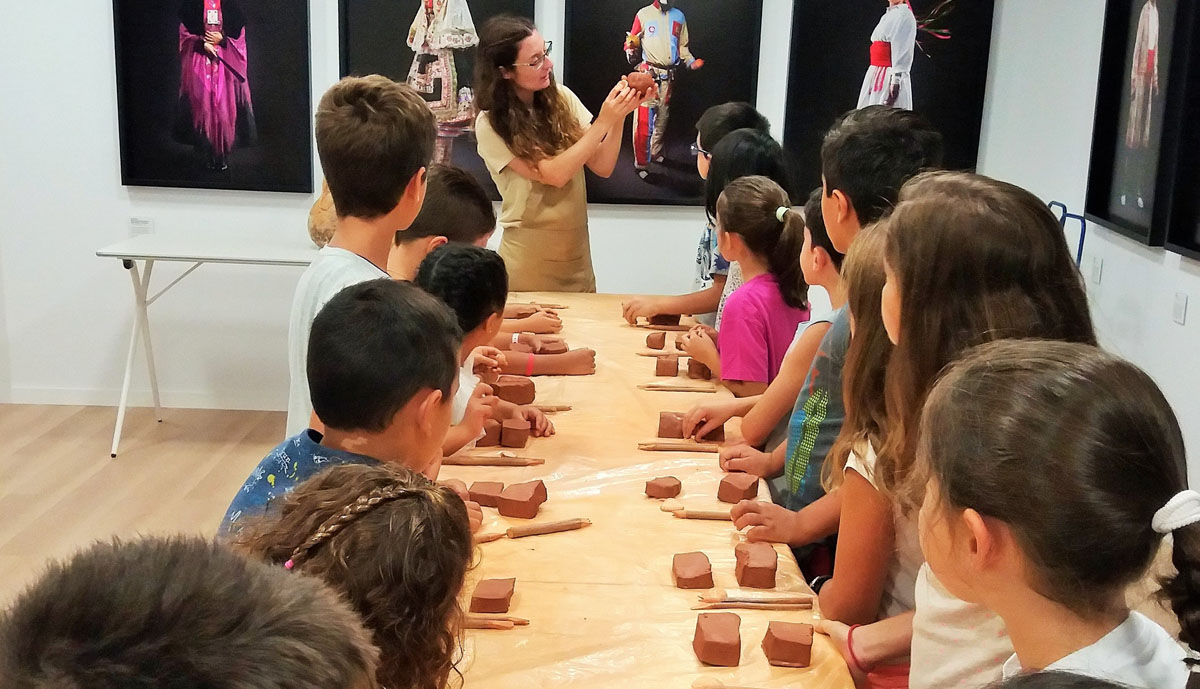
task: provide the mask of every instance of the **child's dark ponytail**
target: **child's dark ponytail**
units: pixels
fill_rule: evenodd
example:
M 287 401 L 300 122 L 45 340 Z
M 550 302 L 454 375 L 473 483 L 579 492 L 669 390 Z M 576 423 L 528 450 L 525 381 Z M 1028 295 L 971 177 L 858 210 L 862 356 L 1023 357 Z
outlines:
M 804 223 L 800 212 L 790 208 L 791 203 L 787 194 L 777 183 L 764 176 L 750 176 L 740 178 L 730 183 L 720 197 L 717 204 L 718 221 L 722 230 L 742 237 L 750 251 L 765 260 L 769 271 L 775 277 L 785 303 L 792 308 L 808 308 L 808 286 L 804 279 L 800 265 Z
M 1191 523 L 1172 529 L 1172 561 L 1177 573 L 1161 578 L 1162 594 L 1169 601 L 1181 627 L 1179 639 L 1193 649 L 1200 648 L 1200 523 Z M 1200 496 L 1189 491 L 1179 494 L 1175 500 L 1189 501 L 1189 497 L 1195 501 L 1190 506 L 1191 510 L 1200 509 Z

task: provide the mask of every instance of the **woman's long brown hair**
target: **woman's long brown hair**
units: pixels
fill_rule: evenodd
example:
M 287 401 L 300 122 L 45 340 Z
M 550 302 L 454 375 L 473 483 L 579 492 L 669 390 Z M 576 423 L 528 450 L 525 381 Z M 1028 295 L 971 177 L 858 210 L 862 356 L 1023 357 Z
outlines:
M 478 111 L 487 112 L 490 124 L 516 157 L 533 162 L 558 155 L 577 142 L 583 133 L 583 129 L 552 75 L 550 86 L 535 93 L 531 105 L 526 105 L 517 97 L 512 80 L 505 78 L 504 73 L 515 68 L 520 43 L 536 31 L 536 26 L 527 18 L 501 14 L 487 21 L 481 29 L 475 71 L 475 104 Z
M 1075 267 L 1061 227 L 1043 202 L 1024 189 L 980 175 L 956 172 L 933 172 L 916 176 L 903 187 L 898 206 L 885 222 L 888 233 L 886 263 L 897 281 L 901 298 L 900 337 L 889 363 L 885 387 L 888 432 L 876 468 L 878 486 L 909 509 L 918 505 L 924 492 L 923 479 L 912 471 L 921 410 L 939 372 L 972 346 L 1001 339 L 1036 338 L 1094 344 L 1096 340 L 1081 277 Z
M 884 265 L 888 232 L 881 228 L 873 227 L 860 232 L 843 261 L 841 278 L 847 289 L 847 304 L 853 317 L 854 329 L 843 367 L 843 401 L 845 412 L 842 428 L 822 467 L 822 484 L 828 492 L 841 485 L 845 467 L 851 451 L 863 456 L 869 446 L 879 450 L 883 447 L 888 429 L 887 409 L 884 395 L 886 372 L 893 348 L 883 323 L 881 312 L 881 293 L 886 280 Z
M 249 524 L 235 540 L 235 549 L 281 566 L 291 561 L 293 571 L 320 578 L 345 597 L 360 614 L 382 654 L 378 675 L 380 685 L 393 689 L 444 689 L 461 653 L 460 635 L 462 615 L 459 599 L 473 549 L 465 505 L 454 492 L 406 469 L 388 466 L 345 465 L 333 467 L 303 483 L 271 507 L 266 517 Z

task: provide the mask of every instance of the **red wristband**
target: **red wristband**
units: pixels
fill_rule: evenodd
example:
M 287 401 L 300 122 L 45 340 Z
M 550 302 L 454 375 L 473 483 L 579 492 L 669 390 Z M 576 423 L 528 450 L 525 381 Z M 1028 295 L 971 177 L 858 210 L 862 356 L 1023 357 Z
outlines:
M 528 354 L 525 376 L 532 376 L 534 371 L 534 356 L 533 352 Z
M 855 624 L 849 627 L 846 640 L 847 652 L 850 662 L 854 667 L 851 669 L 857 669 L 861 672 L 867 672 L 854 651 L 852 640 L 854 631 L 862 625 Z

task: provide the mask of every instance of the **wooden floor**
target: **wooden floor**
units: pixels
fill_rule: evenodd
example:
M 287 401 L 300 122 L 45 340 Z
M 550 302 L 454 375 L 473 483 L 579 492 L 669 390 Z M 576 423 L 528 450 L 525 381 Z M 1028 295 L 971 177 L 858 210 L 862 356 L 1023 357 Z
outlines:
M 127 416 L 119 458 L 111 459 L 109 453 L 116 410 L 110 407 L 32 406 L 0 405 L 0 437 L 6 438 L 11 448 L 0 457 L 0 607 L 34 578 L 48 559 L 61 557 L 96 540 L 156 533 L 190 533 L 212 536 L 232 496 L 253 467 L 283 438 L 285 413 L 165 409 L 163 423 L 156 423 L 151 409 L 131 409 Z

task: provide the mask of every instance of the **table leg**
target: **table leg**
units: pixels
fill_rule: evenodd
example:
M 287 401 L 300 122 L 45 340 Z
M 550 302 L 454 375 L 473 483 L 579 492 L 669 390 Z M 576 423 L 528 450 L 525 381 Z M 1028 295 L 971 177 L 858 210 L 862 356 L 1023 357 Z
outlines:
M 145 351 L 151 388 L 155 411 L 155 419 L 161 424 L 163 418 L 160 399 L 160 393 L 157 378 L 147 308 L 148 304 L 147 297 L 154 260 L 148 260 L 137 297 L 140 311 L 141 334 Z
M 138 340 L 140 335 L 148 348 L 150 342 L 146 317 L 146 293 L 153 265 L 153 260 L 146 260 L 144 276 L 139 274 L 136 262 L 126 260 L 125 265 L 130 272 L 135 298 L 135 308 L 134 319 L 126 361 L 126 365 L 111 450 L 111 457 L 116 457 L 123 428 L 132 376 L 134 359 Z M 152 357 L 149 362 L 157 413 L 158 410 L 158 394 Z

